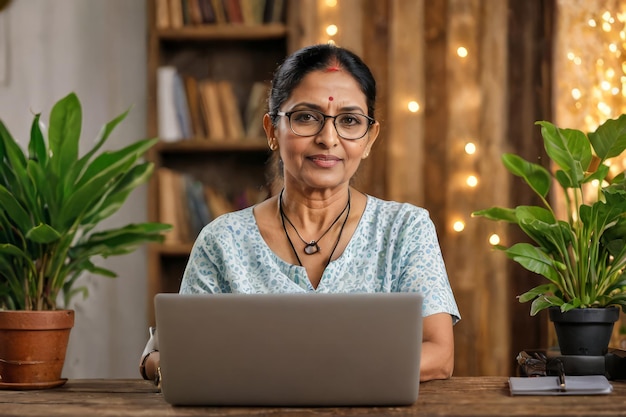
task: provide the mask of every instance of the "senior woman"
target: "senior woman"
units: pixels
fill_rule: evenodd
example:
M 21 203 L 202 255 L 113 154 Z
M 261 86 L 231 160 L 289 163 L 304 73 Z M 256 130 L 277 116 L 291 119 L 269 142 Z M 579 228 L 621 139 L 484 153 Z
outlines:
M 358 56 L 346 49 L 327 44 L 306 47 L 289 56 L 275 73 L 269 97 L 269 110 L 263 120 L 269 148 L 278 155 L 282 189 L 270 198 L 255 206 L 221 216 L 206 226 L 198 236 L 186 267 L 180 289 L 180 293 L 277 293 L 418 292 L 423 296 L 423 343 L 420 375 L 421 381 L 449 378 L 453 372 L 454 356 L 453 326 L 460 316 L 448 279 L 434 226 L 426 210 L 406 203 L 386 201 L 364 194 L 351 186 L 351 181 L 363 159 L 367 158 L 379 134 L 380 126 L 374 115 L 376 84 L 370 70 Z M 151 338 L 142 357 L 142 376 L 152 379 L 159 363 L 155 337 Z

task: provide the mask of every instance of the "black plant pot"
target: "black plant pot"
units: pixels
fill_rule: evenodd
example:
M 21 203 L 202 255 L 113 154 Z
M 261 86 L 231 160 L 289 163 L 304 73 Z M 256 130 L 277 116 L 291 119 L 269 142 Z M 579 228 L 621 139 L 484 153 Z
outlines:
M 574 355 L 597 356 L 606 355 L 614 324 L 619 318 L 619 308 L 614 306 L 603 308 L 587 308 L 575 309 L 565 312 L 561 312 L 559 307 L 549 307 L 549 318 L 554 324 L 559 345 L 560 350 L 562 355 Z

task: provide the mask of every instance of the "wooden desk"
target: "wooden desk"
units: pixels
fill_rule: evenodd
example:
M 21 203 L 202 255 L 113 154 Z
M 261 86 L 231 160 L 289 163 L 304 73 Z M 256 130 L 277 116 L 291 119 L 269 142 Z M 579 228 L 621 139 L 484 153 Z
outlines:
M 626 416 L 626 382 L 613 382 L 614 391 L 611 395 L 591 396 L 555 396 L 551 397 L 531 396 L 509 396 L 507 377 L 456 377 L 445 381 L 434 381 L 421 384 L 419 398 L 415 405 L 403 407 L 307 408 L 247 408 L 215 407 L 172 407 L 165 402 L 160 394 L 149 382 L 139 380 L 70 380 L 60 388 L 38 391 L 0 391 L 0 415 L 5 417 L 12 416 L 26 417 L 33 416 L 95 417 L 108 416 L 225 416 L 374 416 L 488 416 Z

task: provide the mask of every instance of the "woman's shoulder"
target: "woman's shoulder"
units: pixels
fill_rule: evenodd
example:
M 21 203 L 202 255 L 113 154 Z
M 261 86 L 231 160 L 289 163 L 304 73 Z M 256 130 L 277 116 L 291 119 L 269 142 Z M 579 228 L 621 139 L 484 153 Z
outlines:
M 220 234 L 225 232 L 232 233 L 237 233 L 255 226 L 253 211 L 253 207 L 249 207 L 239 210 L 222 214 L 214 219 L 203 228 L 203 233 Z
M 365 212 L 366 216 L 379 219 L 388 218 L 396 218 L 400 217 L 407 218 L 411 218 L 416 220 L 429 219 L 430 217 L 428 210 L 424 208 L 405 202 L 401 202 L 390 200 L 384 200 L 367 194 L 367 204 Z

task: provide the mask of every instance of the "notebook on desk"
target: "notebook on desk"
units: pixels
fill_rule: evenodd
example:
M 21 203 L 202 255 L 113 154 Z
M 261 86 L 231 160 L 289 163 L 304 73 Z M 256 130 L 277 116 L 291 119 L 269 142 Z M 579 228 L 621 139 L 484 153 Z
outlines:
M 421 297 L 417 294 L 403 293 L 377 294 L 278 294 L 250 295 L 234 294 L 200 295 L 159 294 L 154 298 L 162 377 L 161 388 L 165 401 L 174 405 L 289 406 L 322 406 L 403 405 L 415 403 L 418 395 L 422 332 Z

